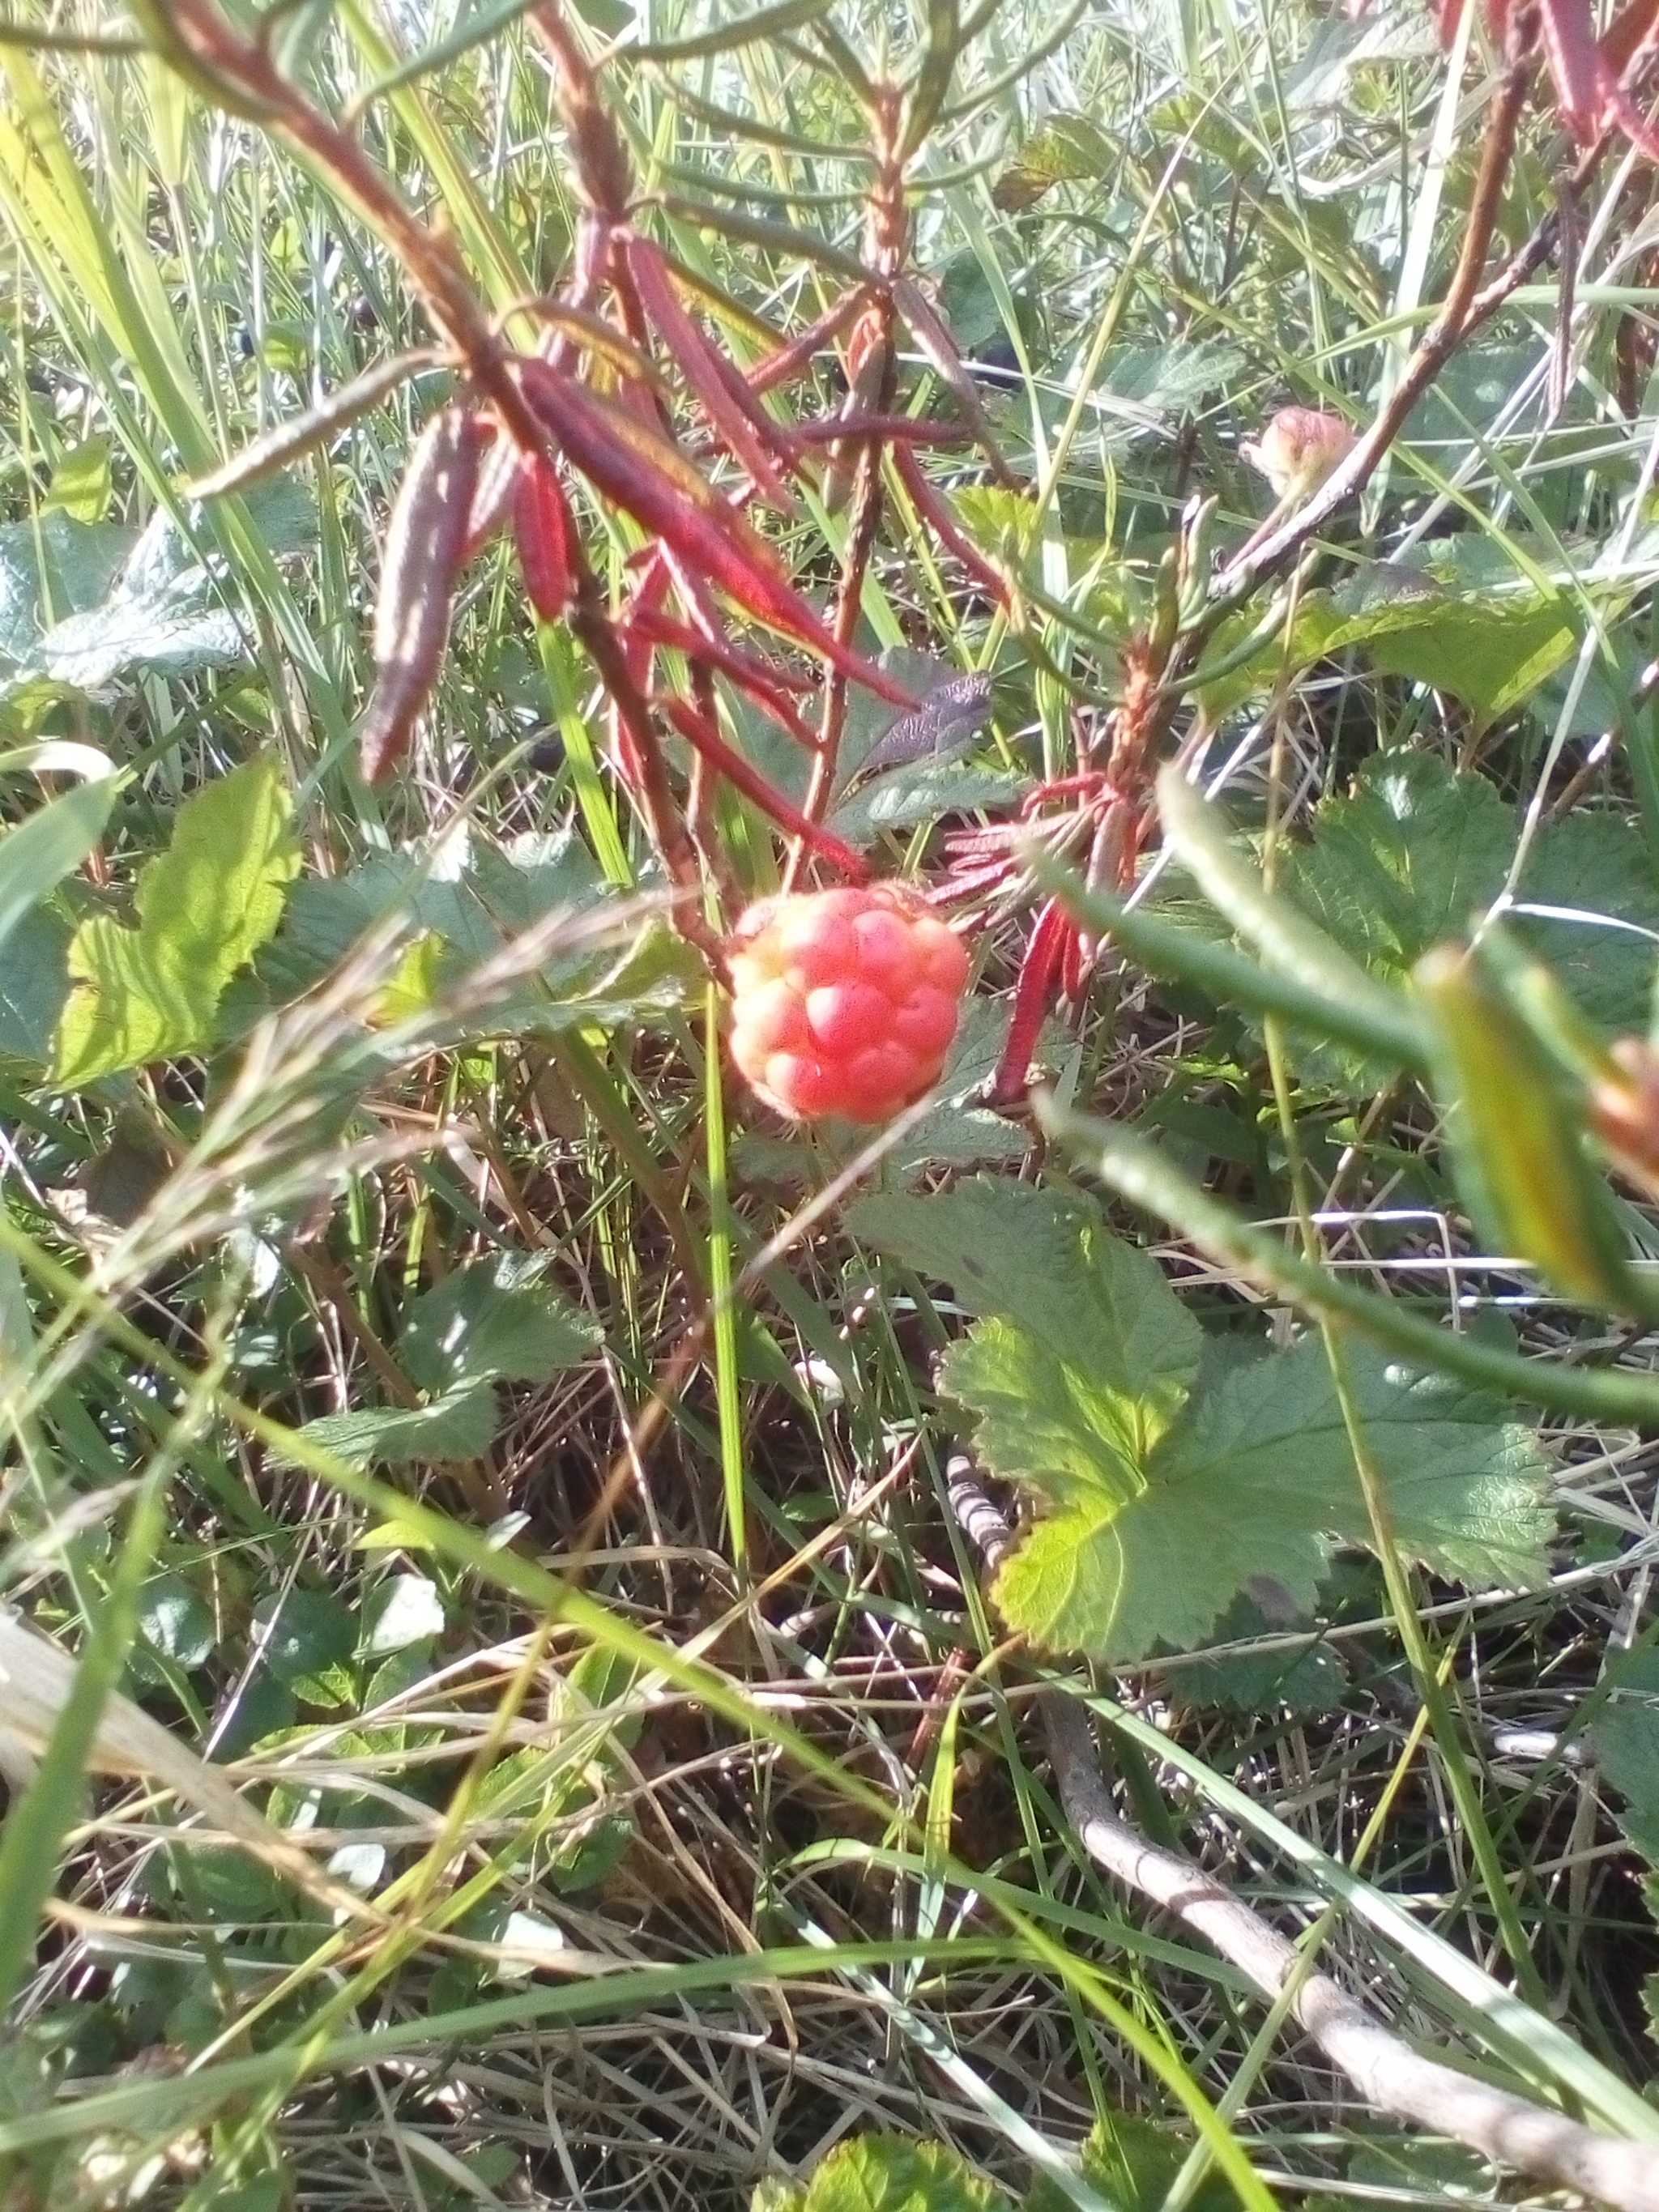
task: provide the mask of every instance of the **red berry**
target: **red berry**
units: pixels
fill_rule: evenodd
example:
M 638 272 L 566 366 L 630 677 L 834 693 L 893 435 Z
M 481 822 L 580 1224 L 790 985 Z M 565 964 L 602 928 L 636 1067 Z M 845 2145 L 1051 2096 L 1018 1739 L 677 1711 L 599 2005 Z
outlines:
M 907 886 L 889 883 L 764 901 L 750 910 L 735 932 L 731 956 L 733 1000 L 731 1047 L 734 1063 L 763 1099 L 795 1119 L 835 1115 L 861 1122 L 884 1121 L 924 1094 L 938 1079 L 956 1031 L 969 962 L 959 940 Z

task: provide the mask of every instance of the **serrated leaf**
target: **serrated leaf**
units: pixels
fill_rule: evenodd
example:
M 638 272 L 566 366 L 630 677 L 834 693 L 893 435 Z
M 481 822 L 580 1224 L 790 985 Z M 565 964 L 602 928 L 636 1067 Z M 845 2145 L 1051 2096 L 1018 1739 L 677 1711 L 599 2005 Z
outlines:
M 957 812 L 1002 812 L 1013 806 L 1031 786 L 1031 780 L 1016 772 L 945 760 L 921 762 L 895 769 L 863 785 L 836 806 L 826 826 L 855 848 L 869 844 L 883 831 L 907 828 Z
M 839 2143 L 815 2170 L 806 2191 L 802 2212 L 1012 2212 L 1008 2199 L 990 2183 L 975 2176 L 957 2155 L 940 2142 L 912 2142 L 892 2135 L 870 2134 Z
M 998 1474 L 1022 1477 L 1060 1509 L 1037 1522 L 998 1577 L 996 1596 L 1009 1620 L 1041 1644 L 1127 1662 L 1163 1645 L 1187 1650 L 1210 1638 L 1219 1613 L 1242 1591 L 1280 1619 L 1310 1610 L 1335 1543 L 1368 1544 L 1370 1530 L 1344 1421 L 1322 1344 L 1312 1338 L 1291 1352 L 1253 1362 L 1200 1395 L 1143 1466 L 1143 1486 L 1126 1502 L 1107 1485 L 1091 1494 L 1075 1479 L 1087 1447 L 1074 1439 L 1059 1482 L 1035 1452 L 1021 1453 L 1012 1431 L 997 1431 L 1000 1453 L 981 1443 Z M 1515 1587 L 1538 1580 L 1553 1521 L 1542 1503 L 1547 1468 L 1529 1431 L 1505 1421 L 1494 1401 L 1438 1378 L 1407 1374 L 1364 1348 L 1348 1348 L 1358 1414 L 1385 1489 L 1401 1552 L 1468 1585 Z M 995 1411 L 1001 1415 L 1027 1382 L 1049 1387 L 1041 1347 L 1025 1344 L 1004 1366 Z
M 1121 2212 L 1158 2212 L 1190 2152 L 1190 2143 L 1171 2129 L 1134 2115 L 1115 2112 L 1098 2121 L 1082 2148 L 1081 2164 L 1084 2178 Z M 1212 2170 L 1200 2181 L 1190 2201 L 1190 2212 L 1234 2212 L 1239 2200 L 1230 2182 Z M 1073 2201 L 1050 2175 L 1036 2174 L 1022 2212 L 1068 2212 Z
M 1401 749 L 1379 753 L 1362 769 L 1350 793 L 1328 799 L 1317 810 L 1310 839 L 1287 854 L 1283 879 L 1287 893 L 1347 951 L 1383 981 L 1398 981 L 1437 942 L 1463 935 L 1503 889 L 1514 853 L 1518 825 L 1508 804 L 1482 775 L 1455 775 L 1438 757 Z M 1510 925 L 1516 937 L 1546 962 L 1588 1015 L 1612 1030 L 1628 1032 L 1644 1027 L 1659 945 L 1659 888 L 1642 835 L 1619 816 L 1596 813 L 1544 824 L 1533 842 Z
M 1285 890 L 1340 945 L 1382 978 L 1402 981 L 1431 945 L 1462 934 L 1500 890 L 1513 854 L 1516 830 L 1511 811 L 1491 784 L 1476 774 L 1455 778 L 1437 756 L 1394 750 L 1376 756 L 1363 768 L 1350 794 L 1328 800 L 1316 812 L 1312 838 L 1286 860 Z
M 489 1383 L 476 1384 L 421 1407 L 368 1409 L 322 1417 L 302 1425 L 297 1434 L 356 1466 L 404 1464 L 417 1461 L 459 1462 L 477 1459 L 489 1448 L 500 1421 L 495 1394 Z
M 410 1304 L 398 1342 L 401 1363 L 420 1389 L 435 1394 L 459 1392 L 477 1383 L 501 1380 L 539 1382 L 588 1356 L 601 1340 L 600 1329 L 542 1279 L 544 1270 L 535 1260 L 505 1255 L 457 1269 Z
M 136 896 L 137 929 L 99 915 L 81 925 L 69 947 L 68 966 L 75 982 L 58 1028 L 54 1073 L 57 1081 L 75 1088 L 121 1070 L 198 1048 L 210 1041 L 221 994 L 232 976 L 274 933 L 281 915 L 285 887 L 300 866 L 289 793 L 279 764 L 264 757 L 250 763 L 197 793 L 179 810 L 169 848 L 141 870 Z
M 1136 1450 L 1147 1450 L 1182 1401 L 1197 1371 L 1202 1334 L 1150 1257 L 1109 1232 L 1091 1200 L 980 1176 L 943 1195 L 869 1194 L 848 1209 L 851 1232 L 927 1275 L 950 1283 L 965 1310 L 1017 1331 L 1076 1374 L 1091 1402 L 1115 1406 L 1115 1426 Z
M 1016 158 L 1001 171 L 992 189 L 993 204 L 1002 212 L 1023 212 L 1035 205 L 1060 182 L 1085 182 L 1103 179 L 1111 173 L 1120 159 L 1118 149 L 1100 126 L 1084 115 L 1062 113 L 1050 116 L 1022 146 Z
M 1517 893 L 1522 908 L 1507 923 L 1517 938 L 1544 961 L 1587 1015 L 1611 1032 L 1628 1034 L 1647 1029 L 1659 952 L 1659 891 L 1651 856 L 1641 831 L 1617 815 L 1588 812 L 1546 824 L 1534 842 Z M 1553 915 L 1528 911 L 1528 908 L 1553 908 Z

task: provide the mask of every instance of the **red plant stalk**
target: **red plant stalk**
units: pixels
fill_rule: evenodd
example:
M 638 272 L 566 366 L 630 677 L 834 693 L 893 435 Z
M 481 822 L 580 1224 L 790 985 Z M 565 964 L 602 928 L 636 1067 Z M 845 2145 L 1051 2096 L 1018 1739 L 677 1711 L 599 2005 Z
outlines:
M 703 757 L 786 832 L 855 882 L 866 880 L 869 872 L 863 859 L 844 842 L 807 817 L 718 735 L 712 724 L 686 702 L 665 696 L 654 702 L 672 724 Z

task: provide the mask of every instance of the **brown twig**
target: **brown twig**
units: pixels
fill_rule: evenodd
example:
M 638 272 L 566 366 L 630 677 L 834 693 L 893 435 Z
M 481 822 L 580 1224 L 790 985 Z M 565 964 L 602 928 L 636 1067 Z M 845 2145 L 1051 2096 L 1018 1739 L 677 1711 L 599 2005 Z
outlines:
M 1304 1955 L 1249 1905 L 1189 1860 L 1150 1842 L 1119 1815 L 1101 1775 L 1085 1708 L 1077 1698 L 1053 1690 L 1040 1699 L 1048 1749 L 1065 1815 L 1091 1859 L 1126 1886 L 1174 1915 L 1242 1972 L 1270 2002 L 1291 1992 L 1291 2012 L 1368 2104 L 1468 2146 L 1495 2162 L 1630 2212 L 1659 2212 L 1659 2146 L 1612 2137 L 1420 2054 L 1328 1974 L 1309 1969 Z M 947 1494 L 958 1523 L 993 1569 L 1005 1559 L 1013 1542 L 1006 1521 L 981 1485 L 971 1460 L 957 1455 L 947 1465 Z
M 1365 434 L 1316 493 L 1243 560 L 1236 560 L 1217 577 L 1206 630 L 1303 545 L 1340 506 L 1367 484 L 1417 403 L 1460 343 L 1510 295 L 1509 271 L 1483 295 L 1478 290 L 1531 76 L 1530 63 L 1516 60 L 1506 70 L 1490 115 L 1477 184 L 1457 267 L 1437 318 L 1408 362 L 1394 394 Z

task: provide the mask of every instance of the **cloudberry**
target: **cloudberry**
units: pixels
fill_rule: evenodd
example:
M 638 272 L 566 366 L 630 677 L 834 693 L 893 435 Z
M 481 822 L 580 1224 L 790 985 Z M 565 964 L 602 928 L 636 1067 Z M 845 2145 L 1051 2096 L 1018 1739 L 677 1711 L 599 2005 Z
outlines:
M 921 1097 L 938 1079 L 955 1035 L 969 963 L 962 944 L 913 891 L 891 883 L 765 900 L 749 910 L 734 933 L 731 954 L 733 1003 L 731 1047 L 735 1065 L 763 1100 L 798 1120 L 834 1114 L 860 1122 L 882 1122 Z

